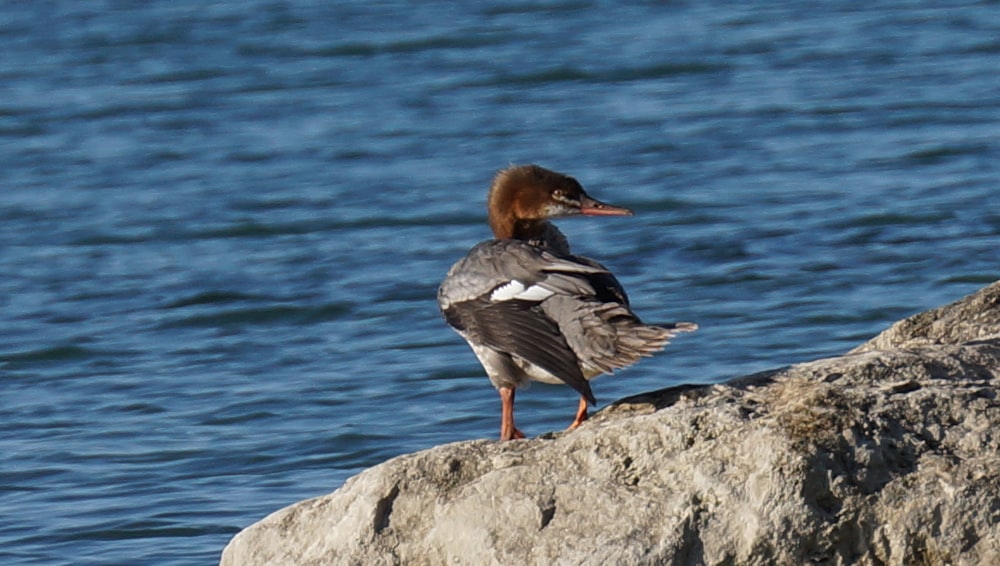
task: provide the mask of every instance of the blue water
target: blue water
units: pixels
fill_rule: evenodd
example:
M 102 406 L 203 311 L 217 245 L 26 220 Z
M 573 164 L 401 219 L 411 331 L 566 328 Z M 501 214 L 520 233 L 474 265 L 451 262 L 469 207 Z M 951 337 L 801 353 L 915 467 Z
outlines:
M 333 490 L 357 471 L 395 455 L 458 440 L 496 437 L 499 401 L 467 346 L 440 319 L 433 295 L 446 269 L 487 233 L 482 202 L 491 176 L 509 163 L 534 162 L 575 175 L 596 197 L 637 210 L 635 218 L 569 220 L 560 224 L 577 250 L 614 268 L 646 321 L 695 320 L 702 330 L 679 339 L 660 356 L 594 385 L 600 403 L 681 382 L 709 382 L 845 351 L 903 316 L 952 301 L 1000 277 L 1000 6 L 996 2 L 880 3 L 786 1 L 750 6 L 743 3 L 451 2 L 160 2 L 5 2 L 0 5 L 0 427 L 0 562 L 7 564 L 211 564 L 233 533 L 282 506 Z M 570 389 L 536 385 L 518 398 L 518 424 L 530 435 L 564 428 L 577 401 Z

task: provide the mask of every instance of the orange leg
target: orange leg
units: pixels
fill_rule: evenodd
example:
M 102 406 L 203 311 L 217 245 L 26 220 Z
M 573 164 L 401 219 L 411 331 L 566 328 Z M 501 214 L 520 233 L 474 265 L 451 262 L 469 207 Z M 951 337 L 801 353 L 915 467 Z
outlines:
M 567 430 L 572 430 L 580 426 L 584 420 L 588 419 L 588 403 L 585 398 L 581 397 L 578 409 L 573 423 L 569 426 Z
M 499 392 L 502 404 L 500 441 L 505 441 L 515 439 L 522 439 L 526 436 L 515 426 L 513 415 L 514 407 L 515 389 L 510 387 L 500 387 Z

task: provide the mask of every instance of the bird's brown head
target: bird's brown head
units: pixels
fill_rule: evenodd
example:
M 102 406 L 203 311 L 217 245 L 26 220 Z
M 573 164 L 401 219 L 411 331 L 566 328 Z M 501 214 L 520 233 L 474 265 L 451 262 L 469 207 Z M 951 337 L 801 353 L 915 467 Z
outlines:
M 623 216 L 633 214 L 627 209 L 610 205 L 591 198 L 576 179 L 535 165 L 511 166 L 499 172 L 495 178 L 489 193 L 488 204 L 490 225 L 496 238 L 530 239 L 539 230 L 543 230 L 546 219 L 578 215 L 603 216 Z

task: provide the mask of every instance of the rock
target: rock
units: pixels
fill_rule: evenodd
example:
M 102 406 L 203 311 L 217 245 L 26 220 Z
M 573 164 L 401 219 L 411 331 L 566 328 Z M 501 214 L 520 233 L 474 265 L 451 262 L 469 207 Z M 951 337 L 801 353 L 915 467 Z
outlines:
M 328 564 L 891 564 L 1000 564 L 1000 282 L 958 302 L 908 318 L 846 355 L 753 375 L 720 385 L 677 387 L 626 398 L 600 412 L 575 431 L 543 438 L 503 443 L 485 440 L 455 443 L 396 458 L 360 473 L 332 494 L 305 501 L 276 512 L 236 535 L 223 552 L 221 565 Z
M 876 350 L 902 349 L 917 346 L 941 344 L 957 344 L 1000 336 L 1000 282 L 996 282 L 959 301 L 909 317 L 894 324 L 888 329 L 850 352 L 854 353 Z

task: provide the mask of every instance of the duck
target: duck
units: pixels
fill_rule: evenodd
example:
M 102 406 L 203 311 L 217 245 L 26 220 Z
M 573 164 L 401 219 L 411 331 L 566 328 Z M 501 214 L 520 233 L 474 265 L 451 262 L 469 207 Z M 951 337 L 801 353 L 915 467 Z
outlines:
M 568 385 L 581 396 L 570 430 L 576 429 L 588 418 L 588 407 L 597 403 L 589 382 L 595 378 L 635 364 L 639 359 L 658 353 L 676 334 L 697 330 L 697 324 L 685 322 L 652 325 L 643 323 L 630 307 L 628 295 L 613 273 L 594 259 L 572 254 L 567 238 L 550 219 L 577 216 L 608 217 L 631 216 L 633 211 L 593 199 L 575 178 L 534 164 L 513 165 L 497 173 L 487 194 L 488 222 L 494 238 L 479 243 L 451 267 L 438 289 L 437 302 L 446 322 L 467 341 L 501 398 L 500 441 L 526 438 L 514 421 L 515 392 L 533 382 Z

